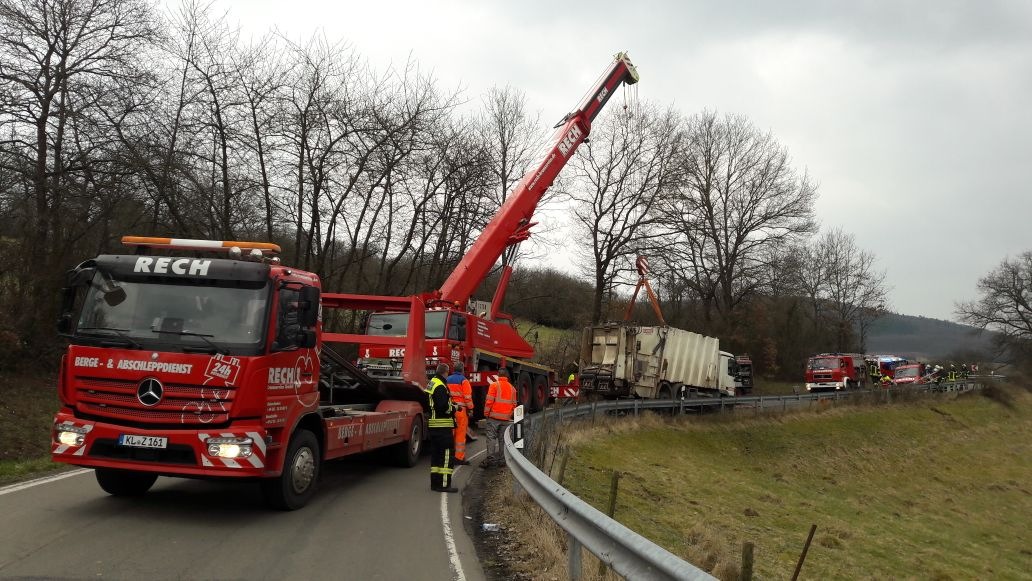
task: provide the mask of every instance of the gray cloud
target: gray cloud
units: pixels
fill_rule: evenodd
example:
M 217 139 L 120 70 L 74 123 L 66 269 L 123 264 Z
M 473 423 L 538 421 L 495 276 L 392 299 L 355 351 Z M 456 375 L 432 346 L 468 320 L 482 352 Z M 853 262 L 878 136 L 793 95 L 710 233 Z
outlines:
M 706 108 L 743 114 L 770 131 L 789 149 L 797 166 L 808 170 L 821 185 L 817 211 L 823 223 L 855 232 L 859 244 L 875 253 L 888 273 L 892 306 L 903 313 L 951 318 L 954 301 L 974 298 L 975 282 L 1005 257 L 1032 248 L 1026 222 L 1032 211 L 1029 170 L 1032 150 L 1032 2 L 919 1 L 833 2 L 815 0 L 728 2 L 691 1 L 499 2 L 465 1 L 355 5 L 331 2 L 293 1 L 293 17 L 275 12 L 278 2 L 222 1 L 242 22 L 262 26 L 270 22 L 302 35 L 322 26 L 330 38 L 347 38 L 376 64 L 411 53 L 446 84 L 464 85 L 473 101 L 490 86 L 509 84 L 525 92 L 532 108 L 542 110 L 542 122 L 552 122 L 571 108 L 616 50 L 628 50 L 643 74 L 637 89 L 649 101 L 674 104 L 687 115 Z

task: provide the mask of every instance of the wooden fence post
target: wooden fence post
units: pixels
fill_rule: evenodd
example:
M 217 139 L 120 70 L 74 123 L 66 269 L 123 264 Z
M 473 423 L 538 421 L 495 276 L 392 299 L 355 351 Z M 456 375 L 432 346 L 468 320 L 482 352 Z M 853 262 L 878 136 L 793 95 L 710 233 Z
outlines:
M 749 542 L 745 542 L 743 545 L 742 555 L 741 580 L 744 581 L 751 581 L 753 574 L 753 543 Z
M 810 545 L 816 529 L 818 525 L 813 524 L 810 530 L 803 549 L 792 577 L 792 581 L 797 581 L 800 572 L 806 557 Z
M 613 471 L 611 481 L 611 487 L 607 514 L 610 518 L 614 517 L 617 499 L 618 487 L 618 482 L 621 476 L 618 471 Z M 604 561 L 600 560 L 598 572 L 597 576 L 601 578 L 604 574 L 607 567 L 606 563 Z

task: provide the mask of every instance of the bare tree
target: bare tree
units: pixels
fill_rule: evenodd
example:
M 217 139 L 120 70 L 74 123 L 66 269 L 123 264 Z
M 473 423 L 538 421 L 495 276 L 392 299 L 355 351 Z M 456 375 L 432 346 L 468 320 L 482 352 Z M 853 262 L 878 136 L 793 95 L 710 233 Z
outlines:
M 769 134 L 760 133 L 745 117 L 732 115 L 720 117 L 711 111 L 691 117 L 688 124 L 687 143 L 679 162 L 683 178 L 678 189 L 665 198 L 664 214 L 667 225 L 672 229 L 670 251 L 682 278 L 706 303 L 705 315 L 709 325 L 717 314 L 723 322 L 729 320 L 739 303 L 762 288 L 763 247 L 784 243 L 814 230 L 813 205 L 817 195 L 816 188 L 806 174 L 800 175 L 792 168 L 787 151 Z
M 872 321 L 885 312 L 887 296 L 884 271 L 876 271 L 875 266 L 876 259 L 873 254 L 857 247 L 854 236 L 839 229 L 827 231 L 817 242 L 826 260 L 823 285 L 830 311 L 830 319 L 835 328 L 836 348 L 840 351 L 851 350 L 854 346 L 863 351 L 867 329 Z M 854 330 L 859 334 L 859 343 L 853 344 L 851 340 Z
M 283 91 L 286 73 L 283 61 L 277 57 L 278 48 L 275 36 L 269 35 L 247 48 L 236 48 L 233 54 L 237 84 L 246 104 L 246 124 L 252 133 L 244 143 L 246 159 L 244 174 L 241 179 L 250 181 L 260 193 L 264 214 L 265 235 L 269 241 L 277 238 L 276 226 L 277 216 L 273 182 L 277 108 Z
M 634 256 L 662 234 L 657 227 L 659 218 L 655 210 L 659 201 L 675 184 L 677 178 L 674 158 L 682 138 L 679 116 L 671 109 L 660 111 L 653 106 L 643 105 L 639 111 L 619 111 L 594 128 L 590 141 L 580 149 L 571 164 L 574 172 L 568 192 L 574 203 L 574 215 L 582 250 L 586 256 L 584 271 L 594 282 L 592 317 L 594 321 L 602 320 L 604 299 L 612 293 L 622 274 L 633 271 Z
M 1032 352 L 1032 251 L 1026 251 L 1014 259 L 1006 258 L 992 271 L 978 281 L 977 286 L 980 296 L 977 300 L 959 303 L 955 306 L 955 312 L 960 321 L 979 328 L 999 333 L 997 341 L 1014 355 L 1025 358 Z
M 490 170 L 494 177 L 494 187 L 490 194 L 489 200 L 478 217 L 478 230 L 482 230 L 496 210 L 500 207 L 522 176 L 526 174 L 534 160 L 535 151 L 543 145 L 543 136 L 540 130 L 540 118 L 536 115 L 532 117 L 526 110 L 526 100 L 523 92 L 507 86 L 503 88 L 493 87 L 484 98 L 484 108 L 481 119 L 481 130 L 482 138 L 490 153 Z M 517 260 L 518 245 L 503 253 L 502 264 L 507 265 Z M 544 195 L 539 206 L 555 195 L 556 189 L 552 189 Z
M 91 182 L 83 175 L 98 144 L 85 137 L 94 128 L 89 118 L 102 96 L 139 78 L 137 53 L 156 36 L 149 4 L 140 0 L 0 0 L 0 95 L 4 106 L 0 114 L 0 132 L 12 164 L 25 178 L 22 183 L 29 185 L 17 206 L 21 214 L 16 233 L 24 245 L 22 266 L 24 279 L 31 282 L 20 287 L 26 296 L 43 296 L 44 288 L 52 285 L 62 266 L 61 249 L 70 247 L 63 223 L 72 212 L 69 204 L 79 204 Z M 39 319 L 50 315 L 49 309 L 22 309 L 21 324 L 25 336 L 31 339 L 40 333 Z

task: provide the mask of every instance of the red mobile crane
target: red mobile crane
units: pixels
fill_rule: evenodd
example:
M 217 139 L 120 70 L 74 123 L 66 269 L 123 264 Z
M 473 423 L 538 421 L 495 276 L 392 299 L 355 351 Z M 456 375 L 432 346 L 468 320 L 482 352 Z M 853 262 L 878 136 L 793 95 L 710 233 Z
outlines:
M 618 53 L 598 82 L 579 105 L 561 120 L 543 157 L 521 180 L 439 290 L 418 296 L 426 306 L 425 345 L 428 367 L 442 361 L 453 365 L 461 361 L 469 371 L 474 391 L 475 417 L 482 417 L 483 401 L 492 371 L 505 366 L 514 380 L 520 402 L 535 410 L 542 408 L 547 401 L 550 386 L 556 384 L 554 371 L 529 360 L 534 355 L 534 348 L 515 331 L 512 315 L 500 311 L 512 270 L 508 264 L 503 267 L 498 285 L 490 305 L 483 308 L 470 297 L 506 250 L 529 238 L 533 214 L 543 195 L 583 141 L 589 136 L 592 122 L 619 86 L 638 82 L 638 74 L 626 53 Z M 385 310 L 371 314 L 367 322 L 365 339 L 346 335 L 347 340 L 360 342 L 359 365 L 373 376 L 395 377 L 402 374 L 404 365 L 414 365 L 413 359 L 404 357 L 406 351 L 377 342 L 385 338 L 412 335 L 414 331 L 405 327 L 409 299 L 404 299 Z M 324 295 L 324 301 L 352 303 L 362 299 L 362 295 Z

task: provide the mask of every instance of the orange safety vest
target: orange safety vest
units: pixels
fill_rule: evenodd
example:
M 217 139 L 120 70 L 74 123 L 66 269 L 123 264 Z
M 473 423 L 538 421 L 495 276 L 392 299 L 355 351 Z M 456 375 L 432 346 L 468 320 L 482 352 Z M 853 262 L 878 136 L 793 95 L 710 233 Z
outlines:
M 492 419 L 503 421 L 511 421 L 513 417 L 513 411 L 517 402 L 516 391 L 513 385 L 509 382 L 508 378 L 503 377 L 499 377 L 497 382 L 493 383 L 489 386 L 484 408 L 485 417 Z
M 448 377 L 448 387 L 450 396 L 457 410 L 470 410 L 473 408 L 472 395 L 472 390 L 471 385 L 467 379 L 456 373 Z M 453 383 L 452 380 L 462 377 L 461 383 Z

